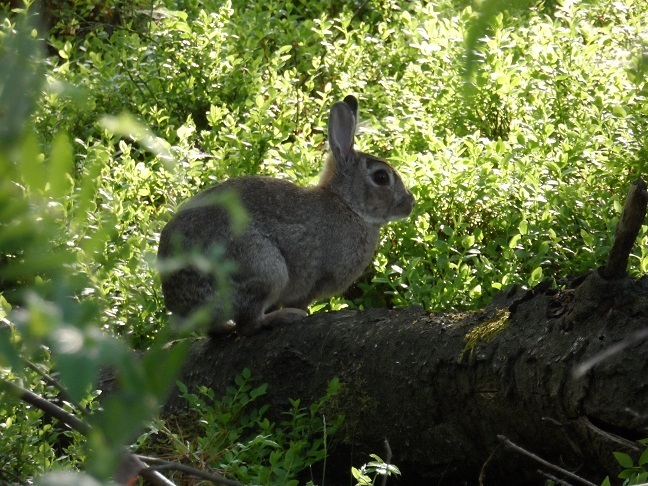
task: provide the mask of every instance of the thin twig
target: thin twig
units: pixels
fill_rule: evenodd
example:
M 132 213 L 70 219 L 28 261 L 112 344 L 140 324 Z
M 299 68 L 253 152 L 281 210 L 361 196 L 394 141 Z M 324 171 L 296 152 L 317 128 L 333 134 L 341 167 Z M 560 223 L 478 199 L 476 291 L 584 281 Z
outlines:
M 385 465 L 385 473 L 383 477 L 381 482 L 381 486 L 386 486 L 388 478 L 389 472 L 389 468 L 392 458 L 392 451 L 389 443 L 387 438 L 384 439 L 384 444 L 386 452 Z
M 0 378 L 0 390 L 3 390 L 21 400 L 41 410 L 46 414 L 55 418 L 74 430 L 86 436 L 92 431 L 91 426 L 44 398 L 28 390 L 6 380 Z M 169 486 L 169 480 L 156 471 L 151 471 L 145 468 L 137 472 L 154 486 Z
M 60 421 L 69 427 L 85 435 L 91 431 L 91 427 L 63 409 L 34 393 L 30 391 L 1 378 L 0 383 L 0 388 L 15 396 L 19 399 L 27 403 L 32 405 Z
M 479 485 L 482 486 L 484 485 L 484 481 L 486 472 L 486 468 L 489 463 L 492 459 L 497 451 L 502 447 L 502 443 L 499 443 L 495 448 L 484 463 L 483 463 L 479 476 Z
M 135 79 L 130 69 L 129 70 L 126 65 L 124 71 L 131 81 L 137 88 L 141 94 L 143 98 L 147 99 L 147 96 L 144 91 L 139 84 Z M 146 88 L 150 95 L 153 99 L 155 103 L 159 105 L 159 102 L 155 94 L 151 89 L 147 82 L 137 73 L 136 74 L 139 80 Z
M 528 457 L 550 469 L 554 470 L 578 482 L 587 486 L 596 486 L 595 484 L 569 471 L 551 463 L 519 446 L 511 441 L 506 436 L 498 435 L 498 439 L 507 447 L 516 451 Z
M 164 476 L 159 472 L 151 469 L 137 456 L 129 451 L 128 449 L 124 448 L 123 454 L 114 474 L 113 477 L 114 482 L 119 485 L 129 485 L 134 484 L 136 477 L 140 476 L 145 479 L 147 484 L 151 484 L 155 486 L 176 486 L 172 481 Z
M 354 19 L 365 6 L 368 2 L 370 0 L 364 0 L 364 2 L 356 9 L 351 18 L 351 22 Z
M 542 475 L 546 477 L 548 479 L 555 482 L 557 484 L 565 486 L 573 486 L 569 483 L 563 479 L 558 478 L 555 476 L 547 472 L 540 469 L 538 469 L 537 472 Z
M 577 366 L 572 373 L 573 378 L 576 379 L 580 378 L 586 374 L 592 367 L 631 346 L 648 338 L 648 327 L 635 332 L 621 341 L 614 344 L 587 360 Z
M 20 359 L 31 369 L 35 372 L 49 385 L 57 389 L 63 401 L 67 402 L 73 406 L 76 410 L 85 415 L 86 410 L 82 407 L 76 401 L 72 399 L 67 390 L 62 386 L 60 382 L 50 375 L 41 369 L 35 364 L 25 358 Z
M 322 485 L 325 485 L 326 473 L 326 464 L 328 453 L 327 431 L 326 422 L 326 416 L 324 415 L 322 416 L 323 422 L 323 437 L 324 449 L 325 455 L 324 455 L 322 471 L 322 476 L 321 481 Z
M 624 277 L 627 273 L 627 267 L 630 253 L 645 219 L 648 202 L 648 192 L 645 184 L 641 178 L 632 183 L 632 184 L 627 196 L 622 214 L 616 228 L 615 239 L 606 264 L 602 271 L 603 278 L 610 280 Z
M 143 462 L 149 465 L 148 470 L 153 471 L 158 471 L 171 469 L 187 473 L 197 477 L 228 486 L 242 486 L 242 483 L 237 481 L 228 479 L 216 474 L 207 472 L 188 466 L 151 457 L 137 455 L 136 457 Z

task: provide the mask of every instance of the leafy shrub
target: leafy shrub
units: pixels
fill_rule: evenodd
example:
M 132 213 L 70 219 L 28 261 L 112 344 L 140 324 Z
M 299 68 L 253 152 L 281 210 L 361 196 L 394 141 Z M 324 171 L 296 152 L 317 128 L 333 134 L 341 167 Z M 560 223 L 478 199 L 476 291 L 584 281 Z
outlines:
M 130 29 L 96 30 L 79 40 L 50 38 L 59 55 L 50 57 L 49 90 L 35 123 L 43 135 L 54 127 L 72 133 L 76 141 L 78 178 L 99 165 L 97 206 L 105 209 L 115 230 L 98 255 L 101 265 L 91 265 L 98 293 L 107 299 L 110 321 L 141 346 L 151 339 L 164 319 L 158 282 L 152 263 L 159 231 L 175 205 L 216 181 L 246 173 L 259 173 L 313 184 L 323 158 L 327 109 L 346 92 L 360 93 L 363 121 L 357 141 L 362 149 L 387 156 L 400 169 L 419 201 L 411 219 L 386 228 L 373 271 L 360 285 L 361 292 L 317 304 L 314 309 L 420 304 L 432 309 L 451 310 L 478 308 L 500 289 L 514 283 L 534 285 L 544 278 L 581 274 L 604 262 L 628 182 L 642 172 L 646 142 L 645 63 L 636 27 L 647 11 L 636 4 L 631 10 L 588 4 L 557 5 L 551 17 L 525 9 L 494 15 L 478 48 L 472 89 L 465 90 L 462 61 L 465 31 L 478 19 L 474 10 L 450 2 L 433 4 L 387 2 L 357 11 L 348 6 L 264 2 L 247 5 L 234 0 L 223 2 L 170 2 L 154 6 L 145 32 Z M 167 143 L 179 162 L 169 166 L 132 141 L 117 138 L 96 123 L 98 113 L 117 113 L 130 110 Z M 635 272 L 648 269 L 644 231 L 632 261 Z
M 182 362 L 184 345 L 169 353 L 153 346 L 145 358 L 137 359 L 125 342 L 100 329 L 99 322 L 105 310 L 98 299 L 94 299 L 92 276 L 84 273 L 84 263 L 91 260 L 99 242 L 104 242 L 108 232 L 100 223 L 105 215 L 101 209 L 93 208 L 97 187 L 96 177 L 73 178 L 74 156 L 71 141 L 65 133 L 57 133 L 44 148 L 27 119 L 42 77 L 38 70 L 40 50 L 36 38 L 37 31 L 27 17 L 21 17 L 15 28 L 3 31 L 0 65 L 12 69 L 0 69 L 0 253 L 0 381 L 3 416 L 0 462 L 8 480 L 23 483 L 36 474 L 55 468 L 82 466 L 91 474 L 99 478 L 109 477 L 121 455 L 121 447 L 153 413 Z M 29 406 L 15 403 L 16 381 L 60 404 L 71 414 L 86 414 L 85 419 L 92 424 L 92 433 L 84 440 Z M 124 388 L 104 400 L 100 410 L 93 401 L 99 368 L 112 366 Z M 56 381 L 49 375 L 52 368 L 56 369 Z
M 481 307 L 497 291 L 514 283 L 532 286 L 546 278 L 584 273 L 604 262 L 629 181 L 646 172 L 648 126 L 646 34 L 647 2 L 550 2 L 554 7 L 517 9 L 484 17 L 463 2 L 280 2 L 185 0 L 105 2 L 70 0 L 59 4 L 46 50 L 32 42 L 44 36 L 42 28 L 20 22 L 35 11 L 30 1 L 13 13 L 3 3 L 0 24 L 0 288 L 3 313 L 2 358 L 19 370 L 20 355 L 35 358 L 48 349 L 63 381 L 80 401 L 91 391 L 95 371 L 108 361 L 140 370 L 126 380 L 141 403 L 155 403 L 165 385 L 144 380 L 156 360 L 135 364 L 120 336 L 138 349 L 155 348 L 168 326 L 154 263 L 159 231 L 180 202 L 217 181 L 247 173 L 260 173 L 308 184 L 315 182 L 324 155 L 327 112 L 332 103 L 351 91 L 361 97 L 360 149 L 387 157 L 401 172 L 419 201 L 411 218 L 386 228 L 372 269 L 351 294 L 315 304 L 311 310 L 418 304 L 439 311 Z M 109 430 L 124 405 L 116 400 L 95 417 L 102 431 L 88 449 L 75 448 L 70 465 L 125 440 L 129 430 Z M 16 471 L 23 478 L 51 465 L 53 444 L 61 437 L 48 429 L 40 453 L 34 440 L 24 441 L 24 453 L 39 458 L 41 466 Z M 643 228 L 631 259 L 633 276 L 648 271 L 648 235 Z M 20 417 L 35 426 L 41 415 L 3 402 L 12 433 Z M 483 22 L 483 35 L 476 37 L 473 70 L 465 69 L 466 32 Z M 71 353 L 56 336 L 74 336 L 88 346 Z M 52 392 L 33 374 L 19 376 L 47 396 Z M 150 408 L 134 408 L 132 428 L 150 416 Z M 0 447 L 9 452 L 12 435 L 3 435 Z
M 623 469 L 619 474 L 618 477 L 623 480 L 623 486 L 637 485 L 646 484 L 648 481 L 648 447 L 647 447 L 640 456 L 636 464 L 628 454 L 620 452 L 615 452 L 614 455 L 616 460 Z M 610 486 L 611 482 L 607 476 L 601 486 Z M 643 446 L 648 446 L 648 438 L 643 440 L 639 441 Z
M 396 466 L 387 463 L 381 458 L 374 454 L 370 454 L 373 460 L 364 465 L 360 468 L 352 468 L 352 474 L 355 480 L 357 486 L 369 486 L 375 484 L 378 477 L 378 475 L 387 476 L 400 476 L 400 471 Z
M 80 446 L 82 436 L 66 429 L 39 410 L 21 401 L 2 399 L 0 406 L 0 482 L 4 484 L 22 484 L 25 478 L 32 477 L 47 470 L 80 465 L 85 454 Z M 39 374 L 31 370 L 19 374 L 25 386 L 29 386 L 32 391 L 55 402 L 59 400 L 59 390 L 47 385 Z M 49 357 L 43 353 L 39 367 L 44 370 L 49 363 Z M 0 377 L 11 380 L 19 377 L 3 370 Z
M 185 427 L 172 427 L 170 421 L 142 437 L 140 441 L 145 449 L 147 440 L 153 435 L 156 439 L 156 449 L 177 458 L 216 469 L 247 484 L 297 485 L 298 474 L 305 469 L 325 459 L 329 442 L 344 418 L 339 416 L 327 422 L 324 412 L 325 407 L 338 392 L 340 385 L 338 380 L 332 380 L 324 397 L 307 407 L 302 405 L 300 400 L 290 400 L 291 408 L 283 413 L 287 418 L 278 424 L 269 421 L 266 415 L 269 405 L 253 408 L 255 400 L 266 393 L 267 385 L 253 386 L 253 379 L 249 370 L 245 369 L 235 380 L 236 386 L 228 387 L 226 395 L 217 400 L 213 389 L 201 386 L 198 394 L 192 393 L 180 382 L 178 387 L 190 406 L 190 415 L 198 417 L 198 430 L 189 430 Z M 179 423 L 196 423 L 195 419 L 184 418 Z

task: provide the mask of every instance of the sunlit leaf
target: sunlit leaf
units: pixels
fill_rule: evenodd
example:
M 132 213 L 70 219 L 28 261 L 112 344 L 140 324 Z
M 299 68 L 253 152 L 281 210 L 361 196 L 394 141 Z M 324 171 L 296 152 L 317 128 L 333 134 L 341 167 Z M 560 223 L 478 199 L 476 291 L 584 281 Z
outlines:
M 47 175 L 47 179 L 49 186 L 49 193 L 56 199 L 60 199 L 69 193 L 72 184 L 71 173 L 73 165 L 73 150 L 67 135 L 60 133 L 55 136 L 52 144 L 50 156 L 49 170 Z

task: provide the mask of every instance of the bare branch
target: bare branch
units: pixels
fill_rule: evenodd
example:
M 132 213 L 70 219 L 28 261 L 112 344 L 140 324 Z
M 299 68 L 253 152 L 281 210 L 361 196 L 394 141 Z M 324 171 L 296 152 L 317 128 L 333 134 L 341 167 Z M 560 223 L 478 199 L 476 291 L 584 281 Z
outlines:
M 628 347 L 644 340 L 648 339 L 648 328 L 636 331 L 621 341 L 614 344 L 598 354 L 578 365 L 574 370 L 572 375 L 575 380 L 585 375 L 588 371 L 599 363 L 622 351 Z
M 387 438 L 384 439 L 384 444 L 386 452 L 385 463 L 386 467 L 385 471 L 385 475 L 383 477 L 381 482 L 381 486 L 386 486 L 388 477 L 389 475 L 389 466 L 391 462 L 392 458 L 392 451 L 389 442 Z
M 72 429 L 77 431 L 86 436 L 90 432 L 91 427 L 63 409 L 34 393 L 5 380 L 0 380 L 0 389 L 3 389 L 21 400 L 34 406 L 49 415 L 57 419 Z
M 617 226 L 615 236 L 615 240 L 606 264 L 602 271 L 602 277 L 608 280 L 621 278 L 626 275 L 629 256 L 645 218 L 648 201 L 648 193 L 645 182 L 639 177 L 632 185 L 627 195 L 622 215 Z
M 548 468 L 558 472 L 570 478 L 571 479 L 587 486 L 596 486 L 595 484 L 569 471 L 549 462 L 519 446 L 511 441 L 506 436 L 498 435 L 498 439 L 507 447 L 520 453 L 530 458 Z
M 569 483 L 563 479 L 561 479 L 545 471 L 539 469 L 537 472 L 548 479 L 555 482 L 557 485 L 570 486 L 571 486 L 571 483 Z
M 85 409 L 82 407 L 74 400 L 72 398 L 64 387 L 53 377 L 49 374 L 44 371 L 39 367 L 35 364 L 25 358 L 21 358 L 24 363 L 32 370 L 38 374 L 47 384 L 57 389 L 62 399 L 70 404 L 77 410 L 81 413 L 85 413 Z
M 495 455 L 501 448 L 504 444 L 500 443 L 495 448 L 483 464 L 480 471 L 479 478 L 479 486 L 484 486 L 485 482 L 486 469 L 491 460 Z
M 148 470 L 155 471 L 170 469 L 187 473 L 197 477 L 211 481 L 218 484 L 222 484 L 228 486 L 242 486 L 242 483 L 234 480 L 227 479 L 219 475 L 213 473 L 209 473 L 192 467 L 181 464 L 171 462 L 156 458 L 139 455 L 135 456 L 142 461 L 150 465 Z
M 93 428 L 73 415 L 42 397 L 30 391 L 1 378 L 0 380 L 0 390 L 4 390 L 19 399 L 41 410 L 48 415 L 53 417 L 60 421 L 72 429 L 77 431 L 82 434 L 87 436 Z M 142 468 L 137 472 L 154 486 L 168 486 L 172 483 L 158 472 Z M 126 460 L 130 460 L 131 453 L 127 451 Z

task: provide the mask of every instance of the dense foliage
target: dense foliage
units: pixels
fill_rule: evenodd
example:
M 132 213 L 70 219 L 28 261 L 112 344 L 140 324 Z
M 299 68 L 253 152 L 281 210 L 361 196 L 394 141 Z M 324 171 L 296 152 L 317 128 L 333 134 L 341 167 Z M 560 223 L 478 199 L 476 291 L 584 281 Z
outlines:
M 359 94 L 364 125 L 357 140 L 362 149 L 387 157 L 398 167 L 420 201 L 411 220 L 389 227 L 362 295 L 351 302 L 335 300 L 332 306 L 418 303 L 436 310 L 477 308 L 499 289 L 512 283 L 535 284 L 543 278 L 580 274 L 603 262 L 627 183 L 645 169 L 646 115 L 642 27 L 646 13 L 642 3 L 564 4 L 550 17 L 535 11 L 496 15 L 482 43 L 473 90 L 466 92 L 462 75 L 465 31 L 475 16 L 471 9 L 448 4 L 367 4 L 361 9 L 324 2 L 298 6 L 281 2 L 211 2 L 168 4 L 140 10 L 148 19 L 145 30 L 134 31 L 126 26 L 88 29 L 83 37 L 51 36 L 48 43 L 57 53 L 47 58 L 47 88 L 33 122 L 44 144 L 51 144 L 55 133 L 66 132 L 74 142 L 76 177 L 97 177 L 94 217 L 107 236 L 93 252 L 80 252 L 80 265 L 94 279 L 96 293 L 105 300 L 107 325 L 147 341 L 165 318 L 152 258 L 160 229 L 178 203 L 220 179 L 256 172 L 310 184 L 316 181 L 325 149 L 325 125 L 329 106 L 346 93 Z M 100 115 L 130 112 L 161 138 L 176 163 L 147 151 L 146 146 L 109 131 Z M 639 245 L 633 269 L 647 271 L 648 259 Z M 78 246 L 88 234 L 78 233 L 72 243 Z
M 400 170 L 420 201 L 411 220 L 389 227 L 362 295 L 351 302 L 335 300 L 332 307 L 419 303 L 433 309 L 448 310 L 480 307 L 498 289 L 513 283 L 536 284 L 543 278 L 580 274 L 603 262 L 627 183 L 645 168 L 646 116 L 642 20 L 647 15 L 642 4 L 566 4 L 549 17 L 536 12 L 497 15 L 480 47 L 479 68 L 474 80 L 475 89 L 466 93 L 462 76 L 465 32 L 475 13 L 448 4 L 367 4 L 360 11 L 323 2 L 297 6 L 280 2 L 207 2 L 196 5 L 161 5 L 140 15 L 151 15 L 146 32 L 96 29 L 80 40 L 66 37 L 49 39 L 59 55 L 48 57 L 48 91 L 34 123 L 47 144 L 52 133 L 63 130 L 74 138 L 78 178 L 99 167 L 98 223 L 111 228 L 111 238 L 84 260 L 110 310 L 106 321 L 146 340 L 159 327 L 163 308 L 151 260 L 160 229 L 178 203 L 219 179 L 258 172 L 307 184 L 315 182 L 324 157 L 326 112 L 333 102 L 349 92 L 359 94 L 364 124 L 358 139 L 360 148 L 389 158 Z M 177 163 L 167 163 L 138 144 L 115 136 L 98 123 L 100 113 L 117 114 L 130 111 L 166 142 Z M 647 271 L 648 259 L 639 249 L 632 268 Z
M 48 35 L 31 2 L 13 11 L 4 2 L 0 34 L 0 264 L 0 315 L 5 327 L 21 331 L 0 340 L 0 350 L 14 370 L 1 372 L 4 378 L 21 379 L 46 395 L 58 393 L 35 372 L 18 373 L 18 349 L 48 369 L 51 352 L 71 358 L 57 361 L 63 373 L 84 370 L 82 378 L 63 380 L 83 409 L 97 408 L 88 393 L 98 365 L 113 361 L 137 369 L 129 385 L 149 397 L 128 427 L 148 417 L 182 356 L 168 365 L 169 379 L 150 384 L 145 379 L 156 365 L 155 356 L 143 364 L 129 359 L 122 335 L 132 348 L 157 348 L 168 327 L 154 261 L 159 232 L 178 204 L 201 189 L 226 178 L 255 172 L 307 184 L 315 183 L 324 158 L 328 108 L 348 92 L 359 96 L 362 122 L 357 141 L 362 150 L 382 156 L 398 168 L 419 201 L 410 219 L 387 227 L 372 270 L 348 295 L 314 305 L 311 310 L 419 304 L 433 310 L 477 309 L 502 288 L 515 283 L 532 286 L 544 279 L 581 274 L 603 263 L 629 182 L 646 171 L 648 154 L 648 55 L 648 4 L 641 0 L 540 3 L 528 2 L 510 11 L 476 11 L 463 1 L 412 2 L 385 0 L 379 2 L 198 0 L 69 0 L 44 3 Z M 86 459 L 77 435 L 68 437 L 65 456 L 54 449 L 65 433 L 47 426 L 36 436 L 43 415 L 26 406 L 1 401 L 0 463 L 20 480 L 59 464 L 74 466 Z M 648 233 L 644 227 L 631 261 L 633 273 L 648 272 Z M 129 429 L 94 438 L 95 452 L 132 438 Z M 102 420 L 109 424 L 122 407 L 116 399 Z M 74 340 L 84 343 L 82 356 L 69 350 Z

